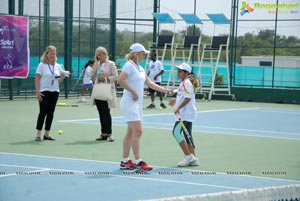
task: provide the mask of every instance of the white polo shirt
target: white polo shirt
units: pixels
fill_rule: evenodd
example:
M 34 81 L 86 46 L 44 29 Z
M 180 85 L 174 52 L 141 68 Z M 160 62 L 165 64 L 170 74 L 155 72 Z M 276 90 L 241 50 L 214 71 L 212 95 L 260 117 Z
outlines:
M 59 85 L 58 78 L 54 78 L 60 76 L 60 71 L 63 70 L 60 64 L 56 63 L 53 65 L 41 63 L 40 62 L 36 70 L 36 74 L 37 74 L 41 75 L 40 84 L 40 92 L 46 91 L 55 92 L 55 91 L 59 92 Z

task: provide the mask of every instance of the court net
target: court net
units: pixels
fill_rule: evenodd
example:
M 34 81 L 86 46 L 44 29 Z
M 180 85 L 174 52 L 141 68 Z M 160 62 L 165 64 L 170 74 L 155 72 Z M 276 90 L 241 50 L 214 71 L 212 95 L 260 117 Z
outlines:
M 151 200 L 146 201 L 300 201 L 300 184 L 294 184 L 292 185 L 279 186 L 273 187 L 269 187 L 254 189 L 241 190 L 225 192 L 206 194 L 196 195 L 177 197 L 157 199 Z

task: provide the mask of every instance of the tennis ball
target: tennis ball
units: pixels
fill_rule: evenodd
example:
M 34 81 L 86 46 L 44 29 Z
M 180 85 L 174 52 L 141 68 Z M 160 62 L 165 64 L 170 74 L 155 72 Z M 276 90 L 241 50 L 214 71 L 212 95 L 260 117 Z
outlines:
M 61 135 L 63 134 L 63 131 L 62 130 L 58 130 L 58 134 Z
M 160 107 L 159 110 L 162 110 L 164 108 Z

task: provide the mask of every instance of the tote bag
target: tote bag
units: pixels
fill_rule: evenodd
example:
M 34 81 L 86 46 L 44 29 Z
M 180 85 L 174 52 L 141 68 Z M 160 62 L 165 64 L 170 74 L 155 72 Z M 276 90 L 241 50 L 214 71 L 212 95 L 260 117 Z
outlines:
M 101 82 L 94 84 L 91 97 L 94 99 L 106 101 L 111 101 L 113 97 L 112 92 L 112 88 L 111 84 L 107 82 L 107 80 L 104 81 L 106 82 Z

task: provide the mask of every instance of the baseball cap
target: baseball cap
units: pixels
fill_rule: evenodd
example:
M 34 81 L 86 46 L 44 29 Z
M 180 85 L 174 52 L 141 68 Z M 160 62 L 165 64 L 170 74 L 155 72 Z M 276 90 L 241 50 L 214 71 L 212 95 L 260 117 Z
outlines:
M 139 43 L 135 43 L 131 45 L 129 49 L 130 53 L 143 52 L 145 52 L 146 55 L 147 53 L 148 55 L 149 51 L 145 49 L 143 45 Z
M 175 66 L 179 69 L 184 70 L 188 72 L 188 73 L 192 73 L 190 72 L 192 71 L 190 66 L 186 63 L 183 63 L 178 66 Z

